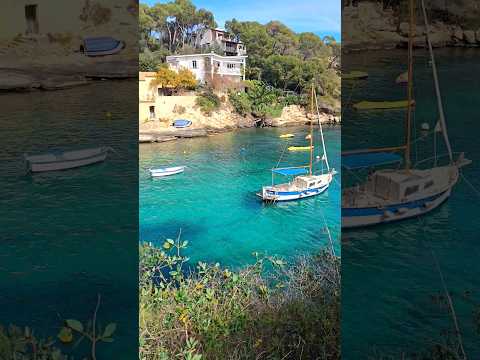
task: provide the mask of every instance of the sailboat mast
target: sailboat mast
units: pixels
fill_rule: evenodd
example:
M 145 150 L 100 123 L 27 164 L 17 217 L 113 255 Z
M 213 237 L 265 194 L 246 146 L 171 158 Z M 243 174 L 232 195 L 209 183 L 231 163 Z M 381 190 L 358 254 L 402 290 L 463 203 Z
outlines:
M 409 29 L 408 52 L 408 104 L 406 124 L 405 153 L 405 167 L 407 170 L 410 169 L 411 163 L 411 125 L 412 121 L 413 99 L 413 48 L 415 32 L 415 4 L 414 0 L 409 0 Z
M 435 89 L 437 99 L 437 103 L 439 114 L 440 119 L 441 129 L 447 149 L 449 155 L 450 163 L 453 163 L 453 158 L 452 151 L 448 136 L 443 106 L 439 83 L 437 69 L 432 45 L 429 34 L 430 34 L 430 29 L 426 10 L 424 0 L 421 0 L 423 14 L 424 18 L 427 42 L 431 60 Z
M 313 159 L 313 119 L 311 119 L 310 122 L 310 133 L 309 137 L 310 143 L 310 157 L 309 170 L 309 174 L 312 175 Z M 314 112 L 314 98 L 315 94 L 314 85 L 312 82 L 311 97 L 311 113 L 313 116 Z
M 320 132 L 320 136 L 322 141 L 323 155 L 323 159 L 325 162 L 327 169 L 328 172 L 330 172 L 330 169 L 328 159 L 325 142 L 324 138 L 323 131 L 320 119 L 319 109 L 318 105 L 318 101 L 316 93 L 315 94 L 315 103 L 318 121 L 319 130 Z

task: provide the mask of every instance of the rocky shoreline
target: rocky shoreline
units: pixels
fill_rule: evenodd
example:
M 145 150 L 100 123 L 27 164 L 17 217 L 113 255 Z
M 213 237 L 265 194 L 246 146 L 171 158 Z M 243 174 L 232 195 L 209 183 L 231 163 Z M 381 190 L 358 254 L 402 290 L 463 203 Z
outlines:
M 93 80 L 110 79 L 108 80 L 135 78 L 138 76 L 135 65 L 132 61 L 112 61 L 108 62 L 103 62 L 99 67 L 99 64 L 83 65 L 72 64 L 61 66 L 13 66 L 4 66 L 0 65 L 0 92 L 26 92 L 38 90 L 43 90 L 48 91 L 64 89 L 91 84 Z
M 259 127 L 257 119 L 250 117 L 242 117 L 237 114 L 231 114 L 225 117 L 225 109 L 222 113 L 226 121 L 221 122 L 216 121 L 215 126 L 207 125 L 203 119 L 202 124 L 196 124 L 195 119 L 191 119 L 194 123 L 191 128 L 181 129 L 174 128 L 165 124 L 149 124 L 149 127 L 140 125 L 139 130 L 139 143 L 145 143 L 166 142 L 186 138 L 204 137 L 236 130 L 241 129 Z M 315 115 L 307 113 L 303 108 L 295 105 L 291 105 L 284 108 L 280 117 L 262 120 L 262 127 L 281 127 L 304 126 L 309 125 L 312 120 L 316 123 L 317 119 Z M 340 125 L 340 117 L 333 113 L 327 113 L 325 112 L 320 114 L 321 118 L 321 123 L 325 125 Z M 234 118 L 234 122 L 230 121 Z
M 384 9 L 380 3 L 372 2 L 361 2 L 354 6 L 344 6 L 342 16 L 343 29 L 342 38 L 342 49 L 343 53 L 371 50 L 387 50 L 406 47 L 408 43 L 409 23 L 400 19 L 393 9 Z M 471 28 L 434 19 L 430 21 L 430 38 L 433 46 L 437 48 L 442 47 L 480 47 L 480 28 Z M 419 17 L 416 27 L 416 35 L 414 45 L 419 48 L 423 48 L 427 46 L 425 39 L 426 29 Z

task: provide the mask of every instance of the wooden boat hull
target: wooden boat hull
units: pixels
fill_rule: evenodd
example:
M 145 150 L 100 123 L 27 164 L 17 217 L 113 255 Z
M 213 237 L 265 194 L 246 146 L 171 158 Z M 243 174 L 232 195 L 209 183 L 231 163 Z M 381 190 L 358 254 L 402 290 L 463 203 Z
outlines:
M 99 148 L 97 149 L 92 149 L 91 153 L 86 153 L 85 156 L 76 158 L 67 158 L 62 155 L 56 156 L 56 159 L 41 161 L 30 160 L 26 157 L 27 169 L 33 173 L 55 171 L 71 169 L 89 165 L 104 161 L 106 159 L 108 152 L 108 148 Z M 98 150 L 98 152 L 94 151 L 92 150 Z
M 426 198 L 413 201 L 406 203 L 402 203 L 385 206 L 384 208 L 373 207 L 363 208 L 342 208 L 341 225 L 343 229 L 365 227 L 407 219 L 423 215 L 437 208 L 448 199 L 451 193 L 451 187 L 444 191 Z

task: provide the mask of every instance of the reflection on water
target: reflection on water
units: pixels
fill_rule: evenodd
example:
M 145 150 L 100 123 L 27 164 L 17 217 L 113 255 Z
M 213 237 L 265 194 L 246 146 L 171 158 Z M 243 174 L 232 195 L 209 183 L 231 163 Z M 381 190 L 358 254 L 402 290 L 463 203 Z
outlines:
M 255 194 L 263 186 L 271 183 L 271 168 L 276 165 L 287 141 L 278 137 L 283 131 L 271 129 L 251 129 L 199 139 L 194 139 L 158 144 L 140 145 L 140 240 L 161 243 L 166 238 L 175 236 L 181 227 L 183 238 L 190 242 L 188 253 L 193 263 L 200 261 L 219 262 L 228 266 L 241 266 L 253 261 L 252 252 L 256 251 L 276 254 L 290 258 L 301 253 L 314 253 L 328 244 L 328 236 L 323 230 L 324 226 L 321 213 L 323 213 L 335 239 L 336 252 L 341 253 L 338 241 L 339 225 L 339 182 L 334 182 L 325 194 L 309 199 L 272 205 L 263 204 Z M 330 128 L 325 131 L 328 153 L 333 167 L 339 169 L 339 128 Z M 187 165 L 185 173 L 162 179 L 151 179 L 146 169 L 150 167 L 172 166 Z M 285 153 L 279 166 L 296 166 L 308 163 L 308 153 Z M 287 144 L 293 145 L 303 144 L 308 128 L 295 128 L 287 130 L 298 135 Z M 278 181 L 285 181 L 279 176 Z
M 118 358 L 118 354 L 129 354 L 128 358 L 136 358 L 136 350 L 137 302 L 137 232 L 136 215 L 138 211 L 137 192 L 137 82 L 100 82 L 84 87 L 55 92 L 34 92 L 30 94 L 0 94 L 1 114 L 0 186 L 1 220 L 0 281 L 2 285 L 0 300 L 0 323 L 26 325 L 35 329 L 36 333 L 55 337 L 63 319 L 68 317 L 85 320 L 90 317 L 96 302 L 97 293 L 103 294 L 99 317 L 102 322 L 115 321 L 119 324 L 115 343 L 99 347 L 99 357 Z M 93 146 L 104 145 L 113 147 L 117 153 L 110 154 L 105 162 L 81 168 L 51 173 L 26 174 L 22 154 L 43 152 L 53 147 Z M 86 354 L 80 347 L 77 352 Z M 111 117 L 105 116 L 106 112 L 111 112 Z

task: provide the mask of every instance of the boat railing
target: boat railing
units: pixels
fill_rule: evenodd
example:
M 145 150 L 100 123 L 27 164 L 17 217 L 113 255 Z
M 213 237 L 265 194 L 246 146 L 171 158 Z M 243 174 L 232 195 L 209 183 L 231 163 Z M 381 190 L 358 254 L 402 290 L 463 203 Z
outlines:
M 423 159 L 419 161 L 414 164 L 414 167 L 433 161 L 435 161 L 441 159 L 446 158 L 450 156 L 448 153 L 444 153 L 442 154 L 441 154 L 424 159 Z M 456 155 L 460 155 L 463 153 L 461 152 L 454 152 L 451 154 Z

